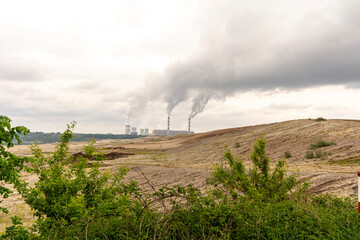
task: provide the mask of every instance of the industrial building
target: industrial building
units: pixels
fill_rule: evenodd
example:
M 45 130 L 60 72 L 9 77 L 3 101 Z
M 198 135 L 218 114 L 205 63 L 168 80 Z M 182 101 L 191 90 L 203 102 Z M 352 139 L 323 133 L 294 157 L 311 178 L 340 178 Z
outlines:
M 140 129 L 140 135 L 146 136 L 149 135 L 149 129 L 145 128 L 146 129 Z
M 172 136 L 184 134 L 194 134 L 194 132 L 190 130 L 191 119 L 189 116 L 188 123 L 188 130 L 170 130 L 170 115 L 168 115 L 167 124 L 167 129 L 162 130 L 158 130 L 154 129 L 152 132 L 152 135 L 155 136 Z M 131 127 L 131 125 L 125 125 L 125 134 L 136 135 L 146 136 L 150 135 L 149 133 L 149 129 L 147 128 L 141 128 L 138 134 L 137 129 L 136 127 Z
M 194 134 L 194 132 L 193 131 L 177 130 L 153 130 L 152 133 L 153 136 L 173 136 L 183 134 Z

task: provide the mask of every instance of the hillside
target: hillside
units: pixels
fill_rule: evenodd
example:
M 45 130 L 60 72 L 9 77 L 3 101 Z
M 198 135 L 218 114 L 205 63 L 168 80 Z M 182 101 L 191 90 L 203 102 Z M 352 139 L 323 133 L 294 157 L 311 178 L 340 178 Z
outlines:
M 255 140 L 263 136 L 267 143 L 266 149 L 272 163 L 284 158 L 289 170 L 298 172 L 301 178 L 309 177 L 311 184 L 310 192 L 314 194 L 330 192 L 340 196 L 354 196 L 357 191 L 357 178 L 356 173 L 360 168 L 360 121 L 350 120 L 330 120 L 318 122 L 306 119 L 307 120 L 295 120 L 276 123 L 227 129 L 192 135 L 182 135 L 171 137 L 150 137 L 127 140 L 100 140 L 95 145 L 100 148 L 109 156 L 102 169 L 111 172 L 124 165 L 129 167 L 128 179 L 137 180 L 143 188 L 149 190 L 165 185 L 182 184 L 192 184 L 205 190 L 205 181 L 214 164 L 219 164 L 223 162 L 224 145 L 228 145 L 234 155 L 240 155 L 248 167 L 251 163 L 249 157 Z M 18 207 L 23 210 L 21 197 L 13 194 L 3 204 L 16 212 Z M 10 149 L 14 153 L 20 155 L 30 155 L 28 146 L 20 145 Z M 71 142 L 70 151 L 75 154 L 81 152 L 84 142 Z M 322 140 L 333 145 L 311 150 L 309 145 L 317 143 Z M 42 144 L 41 147 L 46 154 L 53 151 L 55 144 Z M 318 158 L 307 158 L 306 153 L 311 151 L 316 155 L 316 151 L 321 151 Z M 30 182 L 36 181 L 33 175 L 25 174 L 24 178 Z M 285 152 L 290 153 L 291 157 L 285 158 Z
M 165 168 L 187 169 L 209 171 L 213 165 L 221 163 L 225 145 L 228 145 L 234 155 L 240 155 L 247 165 L 251 164 L 249 157 L 254 141 L 263 135 L 267 143 L 267 152 L 273 163 L 283 158 L 286 151 L 291 152 L 291 157 L 286 159 L 289 170 L 300 172 L 301 177 L 309 177 L 312 185 L 310 190 L 316 194 L 324 192 L 332 192 L 340 196 L 347 196 L 354 195 L 357 188 L 356 173 L 360 165 L 360 121 L 350 120 L 331 120 L 318 122 L 306 119 L 307 120 L 295 120 L 269 124 L 227 129 L 192 135 L 186 135 L 170 138 L 148 138 L 121 145 L 127 149 L 156 150 L 160 152 L 150 158 L 140 152 L 136 157 L 121 160 L 131 165 L 156 166 L 159 170 Z M 336 143 L 331 146 L 310 150 L 310 144 L 317 144 L 320 140 Z M 315 156 L 318 150 L 321 158 L 306 158 L 307 152 L 313 152 Z M 189 177 L 183 176 L 181 182 L 188 183 L 194 181 Z

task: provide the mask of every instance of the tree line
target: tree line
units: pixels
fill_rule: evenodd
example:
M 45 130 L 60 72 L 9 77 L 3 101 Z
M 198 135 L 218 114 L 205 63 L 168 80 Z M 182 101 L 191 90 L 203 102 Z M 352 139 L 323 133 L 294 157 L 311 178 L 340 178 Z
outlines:
M 59 132 L 46 133 L 42 132 L 32 132 L 30 133 L 25 134 L 27 135 L 21 134 L 19 135 L 20 141 L 21 139 L 21 144 L 33 144 L 36 142 L 40 144 L 47 143 L 53 143 L 58 142 L 61 136 L 61 133 Z M 88 141 L 94 138 L 98 140 L 107 139 L 132 139 L 144 137 L 146 136 L 138 135 L 116 134 L 100 134 L 80 133 L 75 133 L 74 136 L 70 141 Z

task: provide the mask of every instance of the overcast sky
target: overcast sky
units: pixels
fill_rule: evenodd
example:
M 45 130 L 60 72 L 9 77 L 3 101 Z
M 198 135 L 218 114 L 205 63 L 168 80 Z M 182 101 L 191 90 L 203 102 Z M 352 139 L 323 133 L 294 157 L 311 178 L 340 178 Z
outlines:
M 360 1 L 350 0 L 245 0 L 160 0 L 46 1 L 13 0 L 2 1 L 0 9 L 0 115 L 5 115 L 13 119 L 13 125 L 25 125 L 32 131 L 55 132 L 64 130 L 67 123 L 74 120 L 78 122 L 75 132 L 94 133 L 123 133 L 126 121 L 139 128 L 161 129 L 166 128 L 167 116 L 171 113 L 171 129 L 186 129 L 188 116 L 192 117 L 192 130 L 200 132 L 224 128 L 275 122 L 293 119 L 322 117 L 360 120 Z

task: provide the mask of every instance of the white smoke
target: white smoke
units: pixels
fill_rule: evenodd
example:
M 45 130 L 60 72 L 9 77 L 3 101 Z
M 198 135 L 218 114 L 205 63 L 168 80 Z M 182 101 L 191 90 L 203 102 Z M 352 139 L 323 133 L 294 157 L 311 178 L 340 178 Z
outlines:
M 198 114 L 202 112 L 203 112 L 204 109 L 210 98 L 210 96 L 208 95 L 199 95 L 192 100 L 193 103 L 191 112 L 189 116 L 189 118 L 193 118 Z

